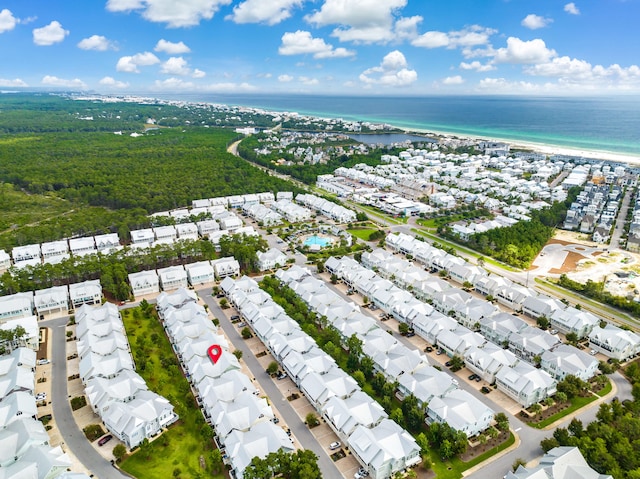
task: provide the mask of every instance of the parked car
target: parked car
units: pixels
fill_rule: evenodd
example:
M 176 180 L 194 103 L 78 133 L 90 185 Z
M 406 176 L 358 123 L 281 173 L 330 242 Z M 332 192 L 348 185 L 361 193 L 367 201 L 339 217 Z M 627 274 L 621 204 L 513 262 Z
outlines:
M 469 381 L 470 380 L 475 380 L 477 376 L 475 373 L 468 376 Z
M 240 316 L 238 315 L 232 315 L 230 318 L 231 321 L 236 321 L 240 319 Z
M 285 372 L 281 372 L 277 375 L 277 379 L 279 379 L 279 380 L 287 378 L 287 373 Z
M 354 479 L 362 479 L 368 476 L 369 474 L 367 470 L 363 468 L 360 468 L 354 475 Z
M 428 346 L 425 348 L 425 352 L 432 352 L 433 350 L 434 349 L 430 346 Z
M 597 351 L 592 349 L 589 354 L 593 356 L 595 356 L 597 353 Z
M 102 446 L 111 440 L 114 437 L 110 434 L 107 435 L 103 437 L 98 441 L 98 445 L 101 446 Z
M 481 392 L 484 394 L 488 394 L 491 390 L 488 387 L 484 386 L 481 388 Z
M 338 441 L 334 442 L 333 442 L 329 445 L 329 449 L 331 450 L 335 450 L 340 448 L 341 447 L 341 443 Z
M 44 359 L 40 359 L 37 361 L 37 365 L 42 365 L 49 364 L 50 362 L 50 360 L 46 358 L 42 358 Z
M 35 397 L 36 401 L 43 401 L 47 399 L 47 395 L 46 392 L 40 392 L 42 393 L 38 393 Z

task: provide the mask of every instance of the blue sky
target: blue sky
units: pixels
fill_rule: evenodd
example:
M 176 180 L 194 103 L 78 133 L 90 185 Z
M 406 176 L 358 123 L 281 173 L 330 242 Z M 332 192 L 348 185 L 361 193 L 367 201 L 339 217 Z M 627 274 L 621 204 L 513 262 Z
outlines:
M 636 26 L 640 15 L 639 0 L 578 0 L 574 2 L 541 0 L 204 0 L 12 0 L 0 2 L 0 88 L 7 90 L 17 87 L 92 90 L 102 93 L 297 93 L 415 95 L 454 94 L 509 94 L 578 95 L 640 93 L 640 29 Z

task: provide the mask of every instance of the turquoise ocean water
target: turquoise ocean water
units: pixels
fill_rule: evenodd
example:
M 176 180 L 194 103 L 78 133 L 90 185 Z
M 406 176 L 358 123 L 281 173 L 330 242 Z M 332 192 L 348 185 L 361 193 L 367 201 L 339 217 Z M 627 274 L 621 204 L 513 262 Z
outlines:
M 630 96 L 586 98 L 476 96 L 388 97 L 292 95 L 174 95 L 173 99 L 258 107 L 278 111 L 291 111 L 316 116 L 385 123 L 411 130 L 423 130 L 489 138 L 497 138 L 515 142 L 520 141 L 578 149 L 610 152 L 631 155 L 640 155 L 640 97 Z

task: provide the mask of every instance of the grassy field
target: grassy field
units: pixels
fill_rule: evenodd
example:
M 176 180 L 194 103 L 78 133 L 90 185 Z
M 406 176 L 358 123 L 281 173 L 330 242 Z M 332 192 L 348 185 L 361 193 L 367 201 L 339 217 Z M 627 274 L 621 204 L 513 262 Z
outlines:
M 372 233 L 378 230 L 377 229 L 371 228 L 357 228 L 352 229 L 347 229 L 347 232 L 356 237 L 364 241 L 369 241 L 369 237 L 371 233 Z
M 212 438 L 212 428 L 206 424 L 191 392 L 187 381 L 180 369 L 176 358 L 168 340 L 154 312 L 146 314 L 139 308 L 123 311 L 123 318 L 132 352 L 136 361 L 137 371 L 145 380 L 150 390 L 156 392 L 169 400 L 181 419 L 149 444 L 138 449 L 121 463 L 121 469 L 140 479 L 164 479 L 171 477 L 186 479 L 212 478 L 219 479 L 226 477 L 222 474 L 213 474 L 211 454 L 215 447 Z

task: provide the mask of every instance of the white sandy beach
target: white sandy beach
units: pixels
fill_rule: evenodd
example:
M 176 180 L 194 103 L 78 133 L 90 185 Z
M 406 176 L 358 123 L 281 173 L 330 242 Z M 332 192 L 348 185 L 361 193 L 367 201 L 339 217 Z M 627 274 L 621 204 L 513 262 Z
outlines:
M 554 145 L 545 144 L 500 138 L 491 138 L 472 136 L 466 136 L 454 133 L 430 130 L 423 130 L 409 129 L 401 127 L 396 127 L 408 134 L 414 133 L 444 136 L 462 139 L 470 139 L 482 141 L 492 141 L 505 143 L 516 149 L 526 149 L 541 153 L 548 155 L 561 155 L 579 157 L 607 161 L 624 163 L 633 166 L 640 166 L 640 156 L 635 155 L 594 150 L 586 150 Z

